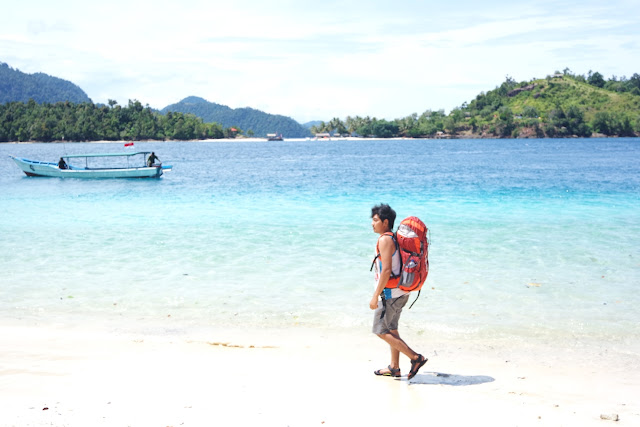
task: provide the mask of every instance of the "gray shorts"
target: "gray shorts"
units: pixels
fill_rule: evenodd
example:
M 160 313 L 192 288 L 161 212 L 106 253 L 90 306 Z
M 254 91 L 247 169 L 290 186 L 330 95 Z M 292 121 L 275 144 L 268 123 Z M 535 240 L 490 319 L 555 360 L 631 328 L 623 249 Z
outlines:
M 390 333 L 390 331 L 398 329 L 398 324 L 401 313 L 409 298 L 409 294 L 407 294 L 397 298 L 386 300 L 386 308 L 384 316 L 381 318 L 383 307 L 383 302 L 379 300 L 378 307 L 374 312 L 374 318 L 372 332 L 377 335 Z

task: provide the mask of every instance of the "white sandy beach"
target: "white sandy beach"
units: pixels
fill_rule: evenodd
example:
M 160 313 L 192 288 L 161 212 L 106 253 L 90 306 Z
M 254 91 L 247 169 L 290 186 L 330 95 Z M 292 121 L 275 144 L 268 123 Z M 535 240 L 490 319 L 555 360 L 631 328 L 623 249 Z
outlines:
M 286 331 L 255 331 L 251 334 L 219 330 L 206 339 L 140 336 L 55 327 L 2 326 L 3 345 L 0 351 L 0 426 L 340 426 L 401 424 L 412 425 L 573 426 L 640 425 L 640 376 L 635 358 L 615 360 L 605 354 L 597 359 L 590 354 L 550 349 L 545 359 L 541 350 L 527 354 L 517 349 L 496 349 L 428 342 L 427 338 L 412 337 L 415 346 L 431 359 L 415 378 L 407 382 L 408 360 L 402 359 L 402 380 L 374 376 L 372 371 L 388 364 L 385 345 L 371 334 L 351 335 L 293 328 Z M 618 422 L 601 419 L 601 415 L 618 415 Z

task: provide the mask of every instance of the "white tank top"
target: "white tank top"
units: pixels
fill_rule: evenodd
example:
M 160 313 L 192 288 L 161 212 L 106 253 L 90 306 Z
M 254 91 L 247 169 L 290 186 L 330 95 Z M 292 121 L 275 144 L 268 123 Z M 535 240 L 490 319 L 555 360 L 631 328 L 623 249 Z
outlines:
M 396 249 L 392 255 L 392 275 L 399 275 L 401 271 L 401 256 L 396 245 Z M 383 292 L 385 296 L 385 299 L 390 299 L 399 297 L 404 295 L 408 293 L 407 291 L 404 291 L 398 288 L 385 288 Z M 376 289 L 379 281 L 380 275 L 382 268 L 382 264 L 381 259 L 376 252 L 376 259 L 374 271 L 374 278 L 375 280 L 374 289 Z M 376 245 L 376 251 L 377 251 L 379 245 Z M 381 235 L 378 240 L 381 238 L 383 237 Z

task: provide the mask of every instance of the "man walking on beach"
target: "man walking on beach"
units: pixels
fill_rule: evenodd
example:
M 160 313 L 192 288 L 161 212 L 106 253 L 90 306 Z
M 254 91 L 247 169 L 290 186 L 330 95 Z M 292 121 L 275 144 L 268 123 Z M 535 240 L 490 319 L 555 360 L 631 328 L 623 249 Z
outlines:
M 376 288 L 369 305 L 374 312 L 373 333 L 389 344 L 391 353 L 391 362 L 388 368 L 380 369 L 373 372 L 377 375 L 396 377 L 400 377 L 399 356 L 401 352 L 411 360 L 411 368 L 407 379 L 413 378 L 428 359 L 412 350 L 398 334 L 398 324 L 401 312 L 409 297 L 409 293 L 398 288 L 401 270 L 401 258 L 400 251 L 392 231 L 396 215 L 395 211 L 387 204 L 381 204 L 373 207 L 371 213 L 373 231 L 379 235 L 376 247 L 376 257 L 374 261 Z

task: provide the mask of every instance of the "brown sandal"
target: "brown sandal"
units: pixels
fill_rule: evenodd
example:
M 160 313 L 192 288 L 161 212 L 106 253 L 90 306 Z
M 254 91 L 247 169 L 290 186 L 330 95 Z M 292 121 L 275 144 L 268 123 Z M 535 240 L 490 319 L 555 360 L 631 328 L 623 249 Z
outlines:
M 409 374 L 408 375 L 408 379 L 412 379 L 418 372 L 420 368 L 426 364 L 428 360 L 427 358 L 419 354 L 418 359 L 414 360 L 411 361 L 411 369 Z
M 378 376 L 384 376 L 399 377 L 401 376 L 400 369 L 400 368 L 395 369 L 393 368 L 389 365 L 387 369 L 390 371 L 388 372 L 382 372 L 382 369 L 374 371 L 374 374 Z

